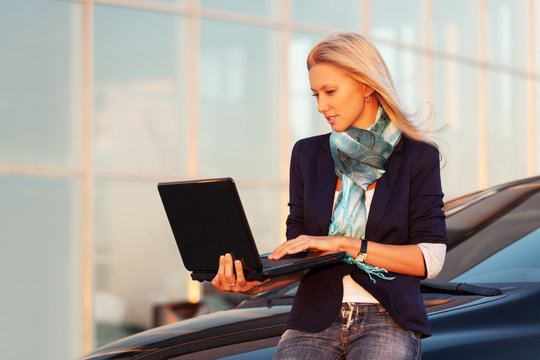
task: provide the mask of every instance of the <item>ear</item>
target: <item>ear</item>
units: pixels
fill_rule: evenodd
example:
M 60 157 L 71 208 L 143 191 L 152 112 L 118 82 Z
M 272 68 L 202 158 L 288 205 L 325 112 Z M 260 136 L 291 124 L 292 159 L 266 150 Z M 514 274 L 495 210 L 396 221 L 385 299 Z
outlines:
M 359 82 L 360 87 L 359 88 L 359 89 L 362 94 L 362 96 L 370 96 L 374 93 L 374 89 L 363 83 Z
M 372 96 L 374 92 L 374 89 L 366 85 L 364 85 L 365 89 L 365 95 L 363 96 Z

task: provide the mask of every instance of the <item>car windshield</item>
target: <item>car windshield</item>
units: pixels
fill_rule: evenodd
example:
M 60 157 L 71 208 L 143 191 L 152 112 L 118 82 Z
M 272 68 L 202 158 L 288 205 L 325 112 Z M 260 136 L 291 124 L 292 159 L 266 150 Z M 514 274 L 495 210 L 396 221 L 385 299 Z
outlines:
M 483 283 L 498 282 L 540 282 L 540 243 L 540 228 L 536 230 L 498 252 L 456 278 L 452 281 L 463 282 L 479 282 Z
M 540 190 L 537 184 L 529 184 L 505 189 L 462 208 L 458 212 L 450 213 L 447 219 L 449 245 L 444 268 L 435 280 L 440 281 L 481 282 L 519 282 L 540 281 L 540 229 Z

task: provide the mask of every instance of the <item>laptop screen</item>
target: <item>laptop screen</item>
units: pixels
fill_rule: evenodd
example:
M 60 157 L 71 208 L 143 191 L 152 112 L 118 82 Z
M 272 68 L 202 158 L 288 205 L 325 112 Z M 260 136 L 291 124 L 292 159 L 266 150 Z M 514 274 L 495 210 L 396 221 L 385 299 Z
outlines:
M 232 253 L 235 259 L 243 260 L 244 267 L 260 270 L 261 266 L 257 249 L 242 206 L 234 181 L 230 178 L 216 179 L 162 183 L 158 184 L 158 189 L 178 247 L 185 266 L 188 270 L 195 272 L 216 271 L 219 266 L 219 256 L 226 253 Z

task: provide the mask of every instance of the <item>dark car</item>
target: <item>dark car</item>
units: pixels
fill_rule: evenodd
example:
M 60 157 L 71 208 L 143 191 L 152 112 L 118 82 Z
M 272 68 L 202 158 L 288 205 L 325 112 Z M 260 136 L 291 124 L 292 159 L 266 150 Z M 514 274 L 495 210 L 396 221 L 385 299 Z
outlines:
M 434 335 L 422 340 L 422 359 L 540 359 L 540 176 L 509 183 L 465 196 L 445 203 L 449 241 L 447 256 L 444 268 L 435 281 L 422 281 L 422 292 Z M 280 336 L 283 331 L 296 289 L 294 285 L 247 299 L 235 308 L 197 317 L 146 331 L 102 347 L 87 355 L 84 359 L 271 359 Z

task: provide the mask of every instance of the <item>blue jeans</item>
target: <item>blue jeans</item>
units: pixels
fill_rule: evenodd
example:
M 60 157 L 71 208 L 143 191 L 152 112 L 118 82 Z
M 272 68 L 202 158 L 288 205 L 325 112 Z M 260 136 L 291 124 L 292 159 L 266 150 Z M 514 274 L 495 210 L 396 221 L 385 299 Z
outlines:
M 421 338 L 420 333 L 404 329 L 397 325 L 382 306 L 378 304 L 351 303 L 343 305 L 338 316 L 329 328 L 317 333 L 313 333 L 290 329 L 286 330 L 282 336 L 274 355 L 274 359 L 303 359 L 307 360 L 318 359 L 353 359 L 382 360 L 419 359 L 421 351 Z

